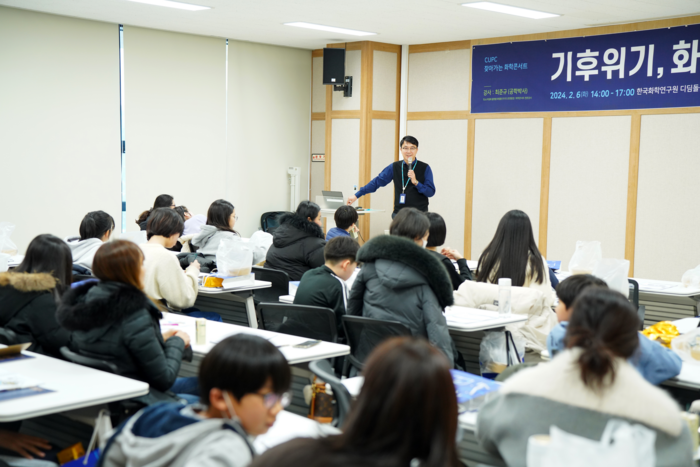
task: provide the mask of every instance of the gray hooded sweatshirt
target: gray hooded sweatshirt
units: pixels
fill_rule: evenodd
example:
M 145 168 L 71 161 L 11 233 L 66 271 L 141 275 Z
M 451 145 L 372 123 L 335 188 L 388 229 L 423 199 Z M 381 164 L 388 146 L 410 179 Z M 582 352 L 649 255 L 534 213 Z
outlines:
M 109 441 L 102 456 L 101 467 L 203 467 L 245 467 L 252 461 L 254 453 L 252 437 L 248 436 L 238 423 L 224 419 L 204 419 L 197 412 L 205 407 L 196 405 L 184 406 L 180 404 L 156 404 L 143 409 L 128 421 L 121 430 L 116 432 Z
M 82 240 L 66 241 L 71 250 L 73 261 L 73 263 L 91 270 L 94 257 L 96 252 L 103 243 L 99 238 L 89 238 L 91 239 Z
M 191 240 L 191 244 L 199 248 L 196 252 L 206 255 L 216 255 L 219 244 L 225 238 L 232 238 L 236 236 L 234 233 L 223 230 L 219 230 L 217 227 L 209 225 L 203 225 L 200 232 Z

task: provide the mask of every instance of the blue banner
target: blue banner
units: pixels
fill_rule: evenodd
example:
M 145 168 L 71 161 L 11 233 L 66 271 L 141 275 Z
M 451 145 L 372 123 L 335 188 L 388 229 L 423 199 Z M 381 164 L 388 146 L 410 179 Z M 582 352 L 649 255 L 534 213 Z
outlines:
M 473 46 L 472 57 L 472 78 L 471 113 L 504 112 L 542 112 L 632 109 L 700 106 L 700 24 L 662 29 L 576 38 Z

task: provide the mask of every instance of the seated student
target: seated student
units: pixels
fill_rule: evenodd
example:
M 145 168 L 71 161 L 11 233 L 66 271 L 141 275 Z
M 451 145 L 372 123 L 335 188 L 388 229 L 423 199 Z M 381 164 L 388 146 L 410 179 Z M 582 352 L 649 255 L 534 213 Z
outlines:
M 410 466 L 433 467 L 461 467 L 456 446 L 457 418 L 457 400 L 450 372 L 451 364 L 442 353 L 420 338 L 402 337 L 388 340 L 376 348 L 369 357 L 364 372 L 364 384 L 343 427 L 342 433 L 320 439 L 298 438 L 268 450 L 252 463 L 250 467 L 316 467 L 327 466 L 406 467 Z
M 453 289 L 457 290 L 462 283 L 467 280 L 473 280 L 473 277 L 465 259 L 458 250 L 447 247 L 443 247 L 438 253 L 438 248 L 444 244 L 446 236 L 446 225 L 444 219 L 438 213 L 428 212 L 426 214 L 430 222 L 429 236 L 426 248 L 435 253 L 445 266 L 452 282 Z M 452 260 L 456 261 L 459 268 L 459 273 L 454 267 Z
M 609 420 L 618 419 L 635 424 L 641 424 L 656 432 L 656 465 L 671 466 L 692 466 L 692 443 L 687 425 L 681 417 L 681 411 L 676 403 L 668 394 L 648 383 L 628 361 L 639 348 L 639 321 L 635 309 L 621 293 L 591 286 L 575 300 L 566 338 L 567 348 L 551 361 L 517 373 L 504 383 L 497 396 L 488 402 L 479 410 L 476 433 L 481 445 L 486 451 L 503 458 L 506 464 L 513 467 L 526 466 L 528 438 L 536 434 L 548 434 L 553 425 L 569 433 L 599 441 Z
M 159 208 L 165 208 L 174 209 L 176 206 L 174 200 L 172 196 L 166 194 L 162 194 L 155 199 L 153 207 L 150 209 L 141 213 L 139 217 L 136 221 L 142 231 L 147 230 L 147 225 L 148 219 L 153 211 Z
M 143 409 L 114 434 L 102 454 L 103 467 L 117 467 L 131 465 L 148 465 L 154 467 L 181 466 L 204 466 L 243 467 L 248 465 L 256 454 L 250 438 L 266 433 L 274 423 L 277 415 L 290 401 L 291 371 L 285 358 L 275 346 L 261 337 L 244 334 L 239 334 L 224 339 L 211 349 L 202 362 L 199 369 L 201 404 L 188 405 L 174 404 L 161 404 Z
M 556 291 L 559 301 L 555 311 L 559 322 L 552 330 L 548 336 L 547 345 L 550 356 L 554 357 L 558 353 L 566 348 L 565 341 L 566 333 L 573 310 L 573 305 L 576 299 L 582 292 L 590 287 L 595 287 L 607 289 L 607 285 L 603 280 L 591 275 L 581 274 L 571 276 L 561 282 Z M 676 353 L 656 342 L 649 339 L 645 336 L 640 335 L 638 349 L 629 361 L 649 383 L 656 385 L 679 374 L 682 366 L 682 360 Z
M 176 310 L 186 309 L 193 306 L 198 292 L 198 277 L 200 266 L 198 261 L 194 261 L 183 271 L 176 256 L 166 250 L 176 244 L 183 230 L 183 220 L 174 210 L 166 208 L 159 208 L 154 210 L 149 218 L 147 231 L 148 243 L 140 245 L 144 255 L 144 265 L 145 276 L 143 282 L 143 290 L 150 297 L 157 300 L 165 300 L 169 308 Z
M 213 202 L 208 209 L 206 225 L 202 226 L 199 233 L 191 240 L 191 244 L 197 248 L 197 252 L 206 255 L 216 255 L 219 244 L 223 238 L 232 238 L 235 236 L 241 237 L 234 229 L 235 223 L 237 219 L 235 208 L 231 203 L 222 199 Z
M 330 308 L 335 311 L 338 336 L 342 339 L 344 335 L 341 319 L 346 313 L 348 296 L 346 281 L 351 277 L 357 266 L 356 257 L 360 245 L 352 238 L 343 236 L 334 238 L 328 242 L 324 248 L 325 265 L 308 271 L 303 275 L 294 299 L 294 304 L 317 306 Z
M 351 237 L 350 231 L 357 232 L 358 230 L 357 226 L 358 216 L 356 209 L 351 206 L 341 206 L 336 211 L 334 215 L 334 219 L 336 226 L 332 228 L 327 232 L 326 237 L 327 241 L 338 236 L 346 236 Z
M 322 229 L 320 206 L 310 201 L 301 201 L 295 213 L 284 214 L 280 219 L 280 224 L 273 233 L 273 245 L 269 248 L 266 258 L 265 268 L 280 270 L 287 272 L 291 281 L 299 281 L 304 273 L 310 269 L 319 267 L 324 264 L 323 249 L 326 243 Z
M 526 213 L 518 210 L 511 210 L 504 215 L 500 221 L 494 237 L 480 256 L 476 274 L 477 281 L 497 284 L 499 278 L 510 278 L 513 286 L 534 288 L 544 293 L 546 306 L 553 306 L 555 297 L 549 277 L 549 271 L 546 261 L 539 251 L 535 241 L 530 220 Z
M 144 257 L 138 246 L 131 241 L 117 240 L 103 244 L 95 255 L 93 273 L 101 281 L 86 283 L 70 290 L 65 293 L 57 312 L 58 322 L 73 334 L 69 347 L 78 354 L 109 361 L 117 366 L 119 375 L 146 382 L 152 387 L 160 391 L 180 392 L 179 387 L 187 382 L 185 378 L 175 385 L 184 349 L 190 345 L 190 338 L 184 331 L 172 330 L 161 333 L 159 320 L 162 316 L 161 312 L 143 291 L 144 271 Z M 179 218 L 174 211 L 167 210 Z
M 68 240 L 67 242 L 71 250 L 73 263 L 75 270 L 89 274 L 92 268 L 92 264 L 93 258 L 98 248 L 110 238 L 115 226 L 114 220 L 112 216 L 103 211 L 94 211 L 88 213 L 81 222 L 79 232 L 81 237 L 76 240 Z
M 0 326 L 14 332 L 22 342 L 32 342 L 31 351 L 61 358 L 60 347 L 67 345 L 70 339 L 70 333 L 62 328 L 56 320 L 57 303 L 70 286 L 72 279 L 71 265 L 72 261 L 70 249 L 64 241 L 50 234 L 43 234 L 34 238 L 28 246 L 25 257 L 19 266 L 10 272 L 0 273 Z
M 206 224 L 207 216 L 200 214 L 194 215 L 190 213 L 186 206 L 179 206 L 174 209 L 182 216 L 184 220 L 184 226 L 183 237 L 199 233 L 202 226 Z
M 348 314 L 383 320 L 397 321 L 406 325 L 413 335 L 425 337 L 445 354 L 452 363 L 458 355 L 448 331 L 443 309 L 453 304 L 453 293 L 451 281 L 441 261 L 424 249 L 429 233 L 429 221 L 426 215 L 414 208 L 402 208 L 389 226 L 391 235 L 384 235 L 373 238 L 360 248 L 356 259 L 364 264 L 352 287 L 348 304 Z

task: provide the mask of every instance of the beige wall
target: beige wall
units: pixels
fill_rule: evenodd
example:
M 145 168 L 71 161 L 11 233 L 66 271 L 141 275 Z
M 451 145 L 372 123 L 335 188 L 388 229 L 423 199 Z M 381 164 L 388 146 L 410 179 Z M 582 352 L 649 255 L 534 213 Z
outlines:
M 118 31 L 117 25 L 70 18 L 0 7 L 0 210 L 0 222 L 11 222 L 17 226 L 12 238 L 22 255 L 35 235 L 50 233 L 63 237 L 77 235 L 81 219 L 88 211 L 105 210 L 115 219 L 117 232 L 121 226 L 121 217 Z
M 331 169 L 331 191 L 342 191 L 345 198 L 354 193 L 354 187 L 359 185 L 359 151 L 360 119 L 333 119 L 332 123 L 331 152 L 332 156 Z
M 301 167 L 301 200 L 308 192 L 308 173 L 310 154 L 310 128 L 312 56 L 310 50 L 306 50 L 229 40 L 228 158 L 227 195 L 240 213 L 237 228 L 244 236 L 249 236 L 260 227 L 260 215 L 265 212 L 289 210 L 290 204 L 288 167 Z
M 376 177 L 385 168 L 394 162 L 395 158 L 395 121 L 391 120 L 378 120 L 376 119 L 372 121 L 372 154 L 371 169 L 372 177 Z M 393 211 L 394 193 L 393 184 L 389 184 L 384 188 L 371 195 L 371 205 L 372 209 L 384 210 L 384 212 L 373 214 L 365 217 L 370 220 L 370 237 L 384 234 L 391 224 L 391 215 Z M 358 204 L 362 206 L 362 198 Z
M 700 264 L 700 219 L 698 215 L 697 202 L 700 198 L 700 159 L 698 151 L 700 144 L 700 114 L 680 115 L 651 115 L 642 117 L 640 149 L 638 204 L 636 231 L 636 275 L 640 277 L 674 281 L 679 281 L 686 270 L 694 268 Z
M 470 49 L 455 50 L 409 54 L 408 99 L 408 112 L 467 110 L 469 105 L 469 91 Z
M 531 118 L 529 119 L 499 119 L 477 120 L 475 129 L 474 186 L 472 228 L 472 259 L 477 260 L 484 249 L 492 239 L 500 220 L 505 213 L 514 209 L 523 210 L 530 218 L 535 238 L 539 236 L 539 221 L 543 118 Z

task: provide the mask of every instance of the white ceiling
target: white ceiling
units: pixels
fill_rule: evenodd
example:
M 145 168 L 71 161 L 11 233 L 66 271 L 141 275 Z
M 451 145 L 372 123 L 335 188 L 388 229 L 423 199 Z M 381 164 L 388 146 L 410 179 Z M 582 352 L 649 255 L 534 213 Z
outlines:
M 462 7 L 461 3 L 474 0 L 186 0 L 191 3 L 211 6 L 211 10 L 193 12 L 116 0 L 0 0 L 1 5 L 100 21 L 233 39 L 312 49 L 322 48 L 326 43 L 363 40 L 370 40 L 398 44 L 417 44 L 555 31 L 700 14 L 700 0 L 500 0 L 500 3 L 564 15 L 556 18 L 535 20 Z M 286 26 L 282 23 L 300 21 L 374 32 L 379 35 L 361 38 Z

